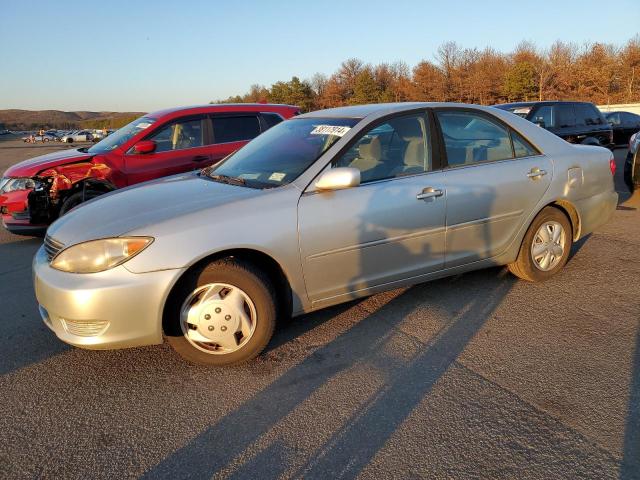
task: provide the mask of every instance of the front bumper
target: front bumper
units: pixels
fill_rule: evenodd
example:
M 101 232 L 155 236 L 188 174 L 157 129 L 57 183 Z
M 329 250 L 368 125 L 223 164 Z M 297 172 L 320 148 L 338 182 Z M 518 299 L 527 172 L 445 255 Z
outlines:
M 4 227 L 14 234 L 39 236 L 44 234 L 48 225 L 34 224 L 31 223 L 28 208 L 28 197 L 31 190 L 17 190 L 19 191 L 7 192 L 0 194 L 0 218 Z
M 94 274 L 75 274 L 58 271 L 50 267 L 43 246 L 38 251 L 33 262 L 34 288 L 44 322 L 62 341 L 75 346 L 92 349 L 111 349 L 132 347 L 162 343 L 162 315 L 165 302 L 170 290 L 182 273 L 183 269 L 140 273 L 131 273 L 122 265 L 111 270 Z

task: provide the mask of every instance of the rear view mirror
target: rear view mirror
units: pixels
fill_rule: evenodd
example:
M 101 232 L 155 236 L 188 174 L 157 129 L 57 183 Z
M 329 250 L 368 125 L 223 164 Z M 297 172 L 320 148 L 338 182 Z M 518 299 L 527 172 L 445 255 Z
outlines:
M 534 120 L 534 123 L 542 128 L 546 128 L 546 125 L 543 119 L 539 118 L 539 119 Z
M 140 154 L 144 154 L 151 153 L 156 150 L 156 145 L 155 141 L 151 140 L 144 140 L 135 144 L 133 149 L 135 153 Z
M 354 187 L 359 185 L 361 180 L 360 171 L 359 169 L 348 167 L 341 167 L 337 168 L 333 168 L 323 173 L 315 184 L 315 189 L 322 191 L 326 191 L 344 189 Z

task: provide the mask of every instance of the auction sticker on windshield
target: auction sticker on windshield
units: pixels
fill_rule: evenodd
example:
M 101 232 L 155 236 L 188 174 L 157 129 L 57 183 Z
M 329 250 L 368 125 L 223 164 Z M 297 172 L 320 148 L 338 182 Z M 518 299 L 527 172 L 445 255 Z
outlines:
M 323 125 L 317 125 L 310 133 L 314 135 L 332 135 L 341 137 L 345 135 L 349 131 L 351 127 L 345 126 Z

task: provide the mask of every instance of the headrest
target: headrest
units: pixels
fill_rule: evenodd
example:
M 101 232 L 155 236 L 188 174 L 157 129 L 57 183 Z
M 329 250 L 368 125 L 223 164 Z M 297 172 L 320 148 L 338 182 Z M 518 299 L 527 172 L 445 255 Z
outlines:
M 422 130 L 421 123 L 419 119 L 415 117 L 408 118 L 401 118 L 396 120 L 392 122 L 392 126 L 393 126 L 397 134 L 405 141 L 410 141 L 423 136 Z
M 380 160 L 382 155 L 381 150 L 381 143 L 379 137 L 373 137 L 369 143 L 359 145 L 359 154 L 361 158 L 366 158 L 371 159 Z

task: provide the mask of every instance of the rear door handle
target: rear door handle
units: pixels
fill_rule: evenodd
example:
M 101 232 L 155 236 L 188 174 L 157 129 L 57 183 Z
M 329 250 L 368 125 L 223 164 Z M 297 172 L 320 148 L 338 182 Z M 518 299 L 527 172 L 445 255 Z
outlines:
M 543 170 L 540 169 L 536 167 L 537 168 L 532 168 L 530 172 L 527 173 L 527 177 L 534 179 L 536 179 L 543 176 L 547 174 L 547 171 Z
M 416 199 L 418 200 L 422 200 L 430 198 L 434 198 L 439 197 L 443 195 L 443 191 L 440 189 L 435 189 L 432 187 L 427 187 L 422 190 L 422 192 L 416 195 Z
M 200 162 L 204 161 L 209 160 L 210 157 L 206 155 L 197 155 L 199 156 L 194 156 L 192 159 L 192 161 L 196 162 Z

